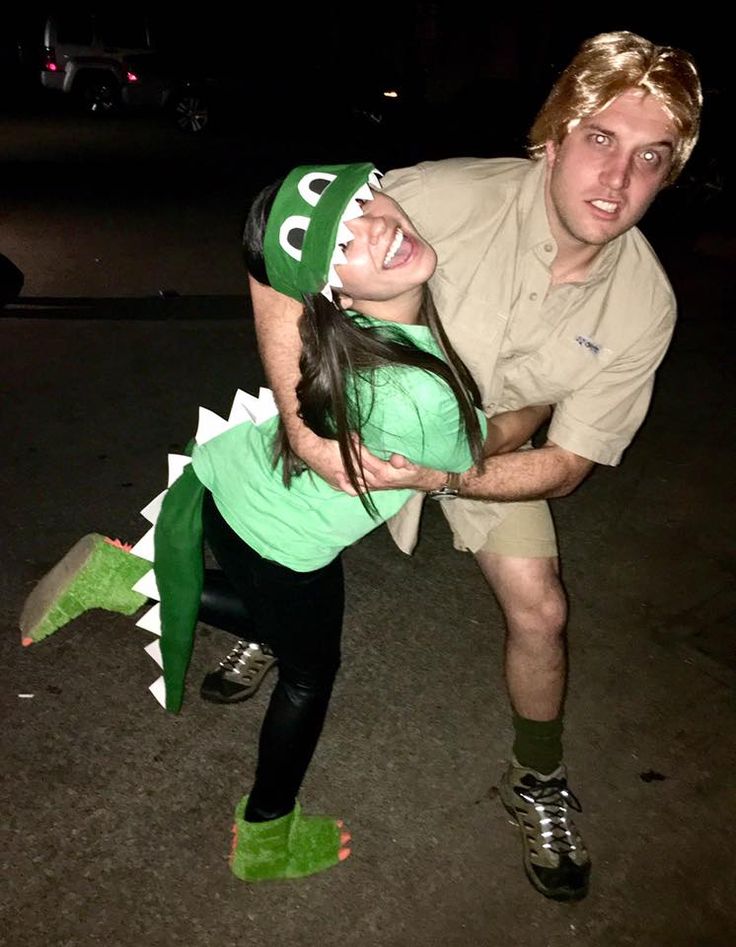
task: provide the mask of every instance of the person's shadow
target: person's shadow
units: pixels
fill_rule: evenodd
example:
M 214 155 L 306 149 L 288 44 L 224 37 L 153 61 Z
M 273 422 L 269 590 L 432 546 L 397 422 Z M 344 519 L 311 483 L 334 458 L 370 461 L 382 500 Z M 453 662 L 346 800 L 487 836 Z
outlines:
M 4 307 L 7 303 L 12 302 L 19 296 L 24 283 L 24 276 L 21 270 L 8 258 L 0 253 L 0 307 Z

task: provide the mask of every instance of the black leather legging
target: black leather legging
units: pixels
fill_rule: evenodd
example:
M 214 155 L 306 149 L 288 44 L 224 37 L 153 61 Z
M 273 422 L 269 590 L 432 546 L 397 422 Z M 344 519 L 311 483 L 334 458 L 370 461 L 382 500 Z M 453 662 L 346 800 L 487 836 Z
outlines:
M 344 604 L 343 571 L 339 557 L 323 568 L 307 573 L 300 573 L 260 556 L 237 536 L 220 515 L 210 494 L 206 491 L 203 508 L 204 531 L 207 543 L 228 580 L 236 591 L 250 620 L 246 636 L 269 645 L 278 659 L 278 678 L 261 729 L 256 777 L 245 814 L 248 821 L 263 821 L 291 812 L 321 733 L 340 659 L 340 645 Z M 207 595 L 201 616 L 205 621 Z

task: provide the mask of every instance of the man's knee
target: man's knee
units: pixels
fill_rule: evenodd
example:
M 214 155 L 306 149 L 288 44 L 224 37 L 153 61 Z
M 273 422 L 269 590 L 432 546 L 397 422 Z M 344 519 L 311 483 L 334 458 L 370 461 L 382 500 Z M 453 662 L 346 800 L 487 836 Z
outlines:
M 527 559 L 477 554 L 476 558 L 503 611 L 510 634 L 556 637 L 564 633 L 567 617 L 567 600 L 559 575 L 557 559 L 548 558 Z

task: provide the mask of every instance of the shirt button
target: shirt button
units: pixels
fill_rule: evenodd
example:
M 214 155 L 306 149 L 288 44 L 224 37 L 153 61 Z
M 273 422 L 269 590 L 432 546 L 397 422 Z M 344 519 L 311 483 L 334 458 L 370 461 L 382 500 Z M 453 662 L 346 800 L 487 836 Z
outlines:
M 529 299 L 533 301 L 537 299 L 538 297 L 538 293 L 536 292 L 531 292 L 529 295 Z
M 544 248 L 545 252 L 550 253 L 554 250 L 553 245 L 550 243 L 545 243 Z

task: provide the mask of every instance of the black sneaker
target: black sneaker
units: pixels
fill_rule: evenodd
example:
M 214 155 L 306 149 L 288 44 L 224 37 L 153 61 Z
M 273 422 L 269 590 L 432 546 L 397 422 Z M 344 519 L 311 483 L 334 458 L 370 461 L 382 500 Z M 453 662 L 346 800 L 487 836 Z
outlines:
M 256 693 L 269 670 L 275 665 L 277 659 L 267 646 L 239 639 L 236 644 L 226 657 L 221 661 L 218 668 L 205 676 L 200 689 L 200 697 L 207 701 L 219 703 L 231 703 L 246 700 Z
M 580 900 L 587 894 L 591 862 L 582 838 L 571 817 L 570 810 L 582 811 L 579 801 L 567 786 L 566 770 L 563 764 L 548 777 L 514 762 L 503 776 L 499 787 L 501 800 L 522 831 L 525 871 L 532 885 L 546 897 L 559 901 Z

